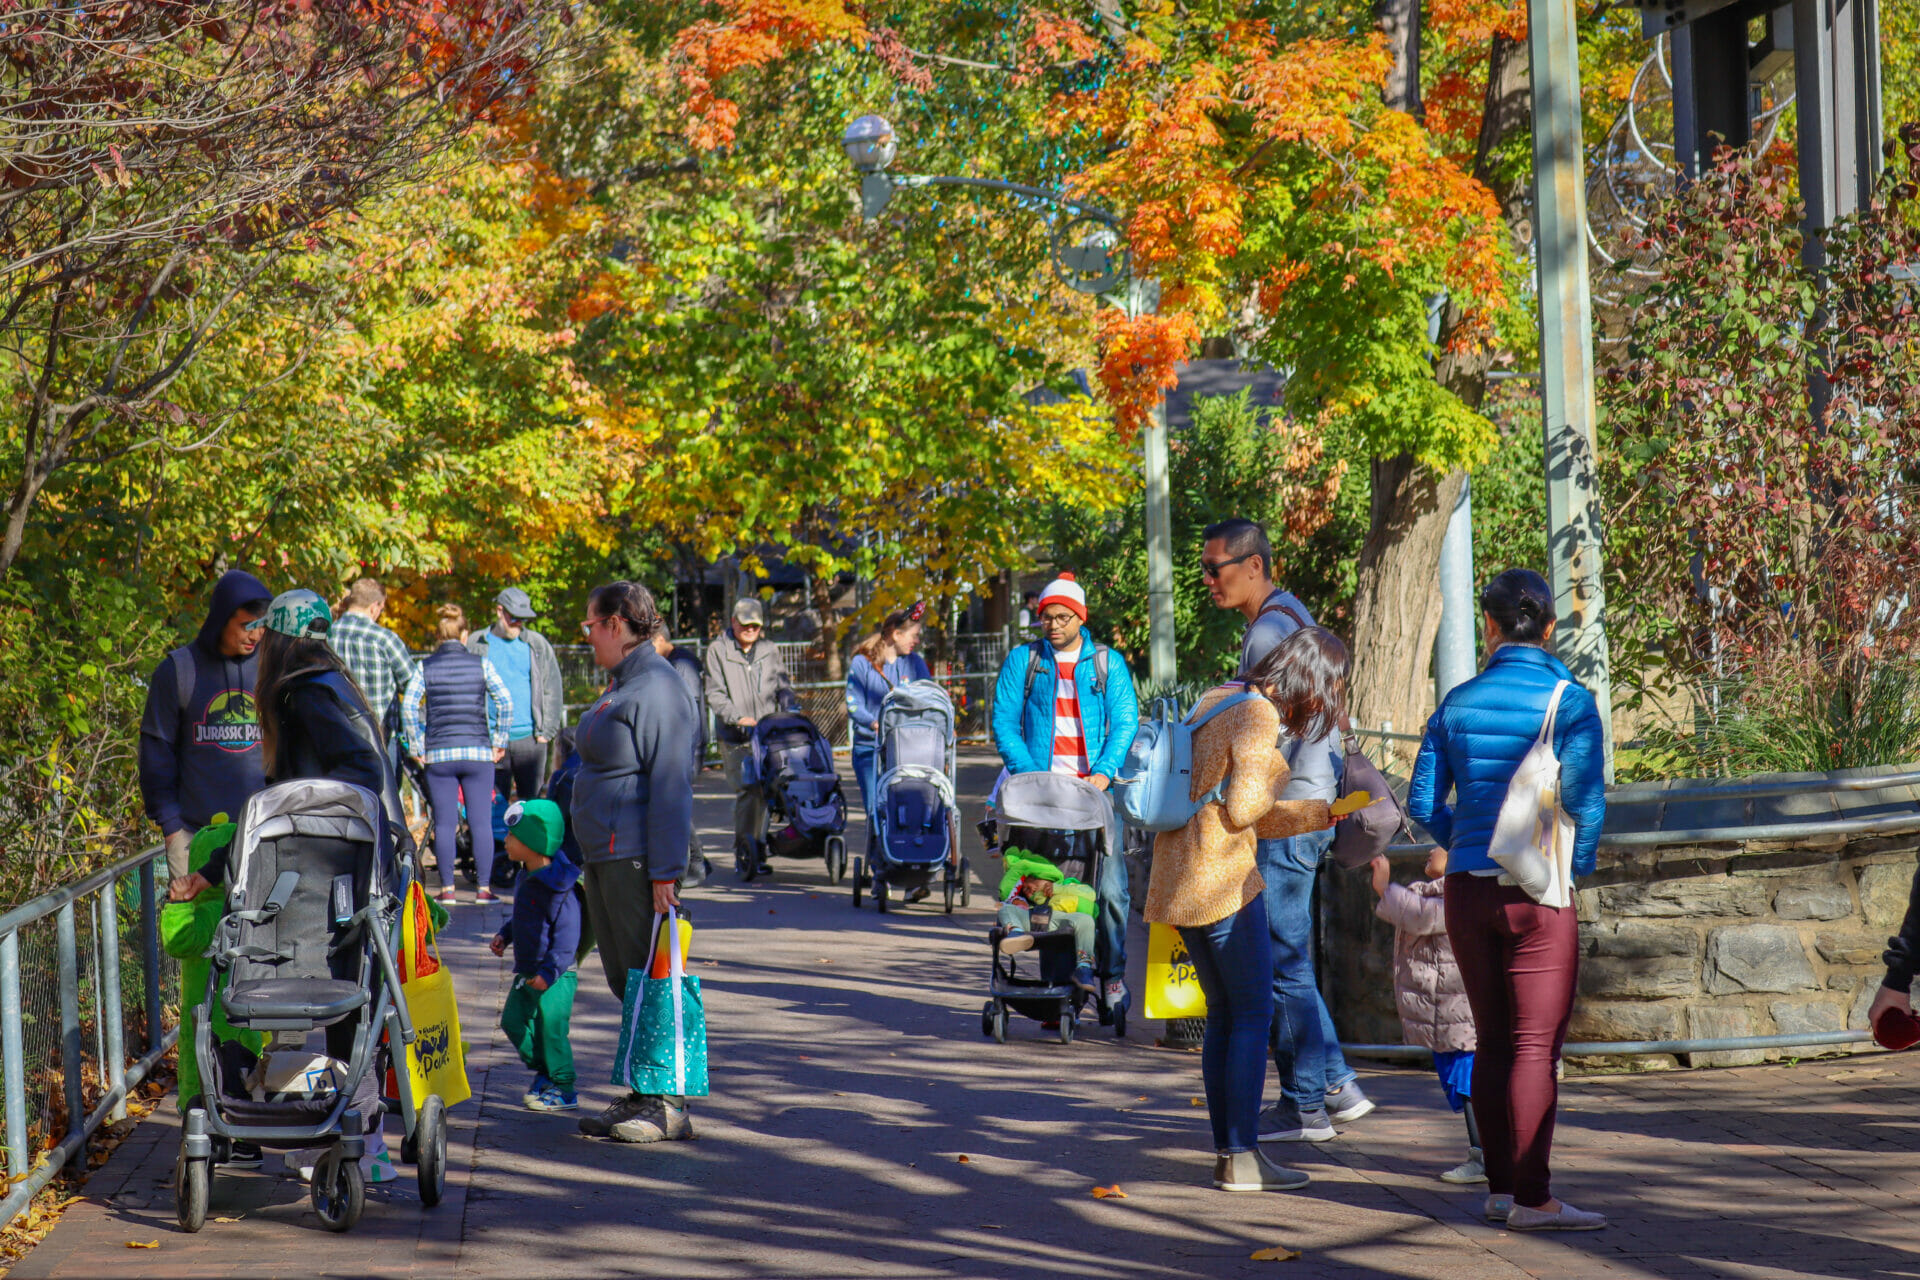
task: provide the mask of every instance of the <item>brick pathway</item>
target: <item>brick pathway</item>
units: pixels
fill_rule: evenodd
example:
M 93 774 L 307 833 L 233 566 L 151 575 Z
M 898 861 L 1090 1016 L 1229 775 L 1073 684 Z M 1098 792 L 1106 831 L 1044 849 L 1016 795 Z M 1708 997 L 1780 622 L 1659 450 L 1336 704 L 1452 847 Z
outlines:
M 1248 1254 L 1276 1244 L 1303 1252 L 1277 1274 L 1300 1277 L 1706 1277 L 1755 1280 L 1920 1275 L 1920 1054 L 1829 1059 L 1788 1066 L 1570 1081 L 1563 1094 L 1556 1189 L 1615 1220 L 1607 1232 L 1563 1238 L 1518 1236 L 1477 1220 L 1478 1195 L 1442 1185 L 1435 1175 L 1460 1159 L 1463 1135 L 1425 1072 L 1366 1072 L 1383 1108 L 1326 1145 L 1282 1151 L 1317 1179 L 1302 1195 L 1228 1196 L 1213 1192 L 1196 1057 L 1097 1031 L 1063 1049 L 1020 1020 L 1005 1047 L 978 1036 L 985 968 L 983 896 L 968 914 L 854 912 L 813 864 L 783 863 L 774 881 L 698 891 L 695 960 L 708 990 L 716 1095 L 696 1109 L 699 1143 L 629 1148 L 577 1138 L 570 1120 L 520 1110 L 524 1073 L 493 1025 L 506 969 L 481 949 L 490 923 L 463 907 L 444 949 L 459 973 L 478 1100 L 454 1111 L 453 1179 L 442 1206 L 423 1212 L 408 1180 L 374 1192 L 359 1232 L 323 1233 L 295 1183 L 252 1173 L 216 1179 L 215 1218 L 198 1237 L 174 1229 L 170 1178 L 178 1131 L 169 1117 L 144 1123 L 13 1276 L 548 1276 L 1227 1277 L 1275 1274 Z M 574 1024 L 584 1080 L 599 1105 L 618 1012 L 590 960 Z M 700 810 L 710 848 L 720 844 L 727 810 L 710 773 Z M 1128 1198 L 1095 1200 L 1091 1187 L 1119 1182 Z M 976 794 L 991 772 L 974 763 L 962 778 Z

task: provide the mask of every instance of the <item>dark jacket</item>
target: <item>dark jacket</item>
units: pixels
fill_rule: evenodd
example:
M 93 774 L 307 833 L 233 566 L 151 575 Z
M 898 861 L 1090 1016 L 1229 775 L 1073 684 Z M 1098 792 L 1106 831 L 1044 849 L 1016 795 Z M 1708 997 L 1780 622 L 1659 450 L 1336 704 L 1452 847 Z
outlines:
M 564 681 L 550 641 L 531 628 L 523 626 L 519 638 L 527 643 L 531 651 L 532 719 L 535 737 L 550 741 L 565 726 Z M 469 651 L 483 658 L 488 656 L 491 639 L 503 633 L 497 620 L 493 627 L 471 634 L 465 644 Z
M 488 716 L 489 693 L 484 672 L 484 659 L 464 649 L 458 640 L 445 640 L 420 664 L 419 676 L 425 687 L 425 741 L 421 751 L 456 747 L 487 748 L 492 746 Z
M 298 778 L 326 778 L 362 786 L 383 800 L 390 840 L 402 853 L 410 853 L 413 847 L 398 793 L 397 779 L 384 750 L 384 734 L 360 692 L 344 674 L 330 669 L 295 674 L 281 686 L 279 717 L 279 732 L 269 778 L 275 783 Z
M 570 817 L 587 864 L 626 859 L 643 862 L 652 881 L 674 881 L 684 876 L 692 833 L 693 745 L 697 719 L 678 674 L 649 644 L 636 647 L 613 673 L 610 687 L 582 714 L 576 732 L 576 746 L 582 762 L 574 781 Z
M 696 729 L 694 759 L 697 771 L 705 756 L 707 719 L 704 695 L 704 672 L 701 660 L 693 651 L 681 646 L 673 646 L 666 657 L 686 688 L 694 707 Z
M 559 852 L 547 866 L 523 878 L 515 893 L 513 911 L 500 933 L 514 948 L 514 972 L 521 977 L 541 977 L 549 986 L 574 965 L 582 934 L 582 906 L 575 888 L 581 876 L 580 868 Z
M 140 731 L 139 780 L 146 813 L 168 835 L 183 828 L 198 829 L 222 812 L 237 822 L 248 798 L 264 786 L 264 770 L 254 697 L 257 657 L 229 658 L 220 653 L 220 634 L 235 613 L 247 604 L 265 608 L 272 594 L 254 575 L 236 570 L 223 575 L 214 588 L 207 616 L 195 639 L 163 658 L 150 677 Z
M 1575 823 L 1574 875 L 1591 875 L 1605 814 L 1604 751 L 1597 702 L 1558 659 L 1535 646 L 1508 643 L 1494 652 L 1483 673 L 1453 689 L 1429 721 L 1416 762 L 1407 802 L 1408 811 L 1449 854 L 1449 874 L 1496 868 L 1486 852 L 1512 777 L 1540 732 L 1554 685 L 1561 680 L 1572 681 L 1562 698 L 1553 740 L 1560 763 L 1560 803 Z M 1450 790 L 1458 793 L 1452 807 L 1444 802 Z

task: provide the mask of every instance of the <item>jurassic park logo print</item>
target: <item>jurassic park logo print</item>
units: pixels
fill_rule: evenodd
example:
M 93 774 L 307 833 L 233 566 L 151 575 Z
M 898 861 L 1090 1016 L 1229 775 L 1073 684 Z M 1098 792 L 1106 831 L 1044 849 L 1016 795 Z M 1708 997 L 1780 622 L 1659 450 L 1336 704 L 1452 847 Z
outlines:
M 218 692 L 207 703 L 204 717 L 193 726 L 193 745 L 212 745 L 222 751 L 240 753 L 253 749 L 261 740 L 253 693 L 244 689 L 233 688 Z

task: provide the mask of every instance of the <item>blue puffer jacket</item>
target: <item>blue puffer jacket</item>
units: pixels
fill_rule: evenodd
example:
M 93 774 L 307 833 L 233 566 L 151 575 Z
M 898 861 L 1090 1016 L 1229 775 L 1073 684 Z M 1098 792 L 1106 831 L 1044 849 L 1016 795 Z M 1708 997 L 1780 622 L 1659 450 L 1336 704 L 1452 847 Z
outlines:
M 1565 665 L 1540 648 L 1510 643 L 1495 651 L 1483 673 L 1453 689 L 1429 721 L 1417 759 L 1408 797 L 1408 811 L 1449 852 L 1448 873 L 1493 869 L 1487 849 L 1512 776 L 1539 734 L 1556 681 L 1573 679 Z M 1604 752 L 1599 714 L 1592 694 L 1576 681 L 1563 693 L 1553 742 L 1561 764 L 1560 799 L 1575 825 L 1574 875 L 1591 875 L 1605 814 Z M 1454 806 L 1444 803 L 1450 790 L 1457 792 Z
M 1010 773 L 1043 772 L 1051 768 L 1054 733 L 1055 679 L 1052 671 L 1043 669 L 1033 683 L 1031 697 L 1021 706 L 1027 673 L 1037 648 L 1048 645 L 1044 640 L 1020 646 L 1009 655 L 996 680 L 992 719 L 993 741 Z M 1081 654 L 1075 666 L 1075 681 L 1091 773 L 1112 778 L 1123 764 L 1139 725 L 1137 695 L 1125 661 L 1117 651 L 1108 650 L 1104 695 L 1096 698 L 1096 646 L 1089 629 L 1081 628 Z

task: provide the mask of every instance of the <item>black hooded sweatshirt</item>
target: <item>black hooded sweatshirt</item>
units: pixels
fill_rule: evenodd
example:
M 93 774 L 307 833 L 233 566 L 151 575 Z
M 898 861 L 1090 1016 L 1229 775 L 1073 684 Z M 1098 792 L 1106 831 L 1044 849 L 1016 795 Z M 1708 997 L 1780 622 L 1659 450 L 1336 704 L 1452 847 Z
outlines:
M 162 659 L 150 679 L 141 727 L 139 777 L 146 812 L 168 836 L 180 829 L 197 830 L 221 812 L 237 822 L 247 799 L 264 786 L 264 768 L 254 697 L 257 655 L 231 659 L 220 652 L 220 634 L 235 613 L 247 605 L 263 610 L 273 594 L 254 575 L 236 570 L 224 574 L 214 588 L 206 619 L 195 639 Z

